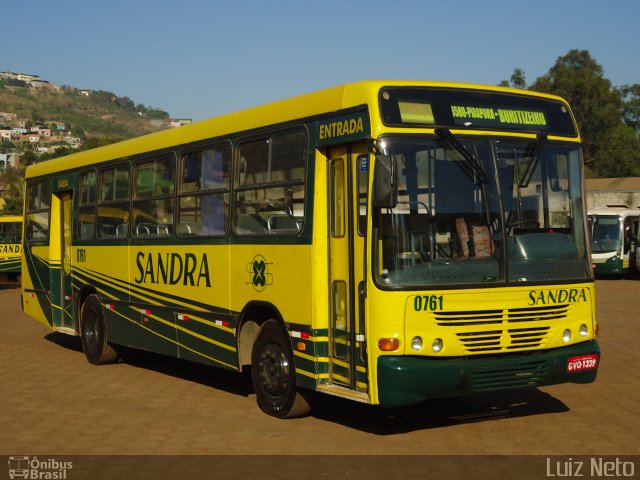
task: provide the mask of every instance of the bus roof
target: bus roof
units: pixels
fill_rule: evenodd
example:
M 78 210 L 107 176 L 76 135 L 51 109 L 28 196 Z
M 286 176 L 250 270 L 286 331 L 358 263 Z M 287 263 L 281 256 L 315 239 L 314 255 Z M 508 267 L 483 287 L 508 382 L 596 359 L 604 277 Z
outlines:
M 494 86 L 437 81 L 370 80 L 346 84 L 227 114 L 180 127 L 153 133 L 94 149 L 80 152 L 32 165 L 27 168 L 26 177 L 36 177 L 114 159 L 123 158 L 208 139 L 252 130 L 267 125 L 274 125 L 334 112 L 367 104 L 376 104 L 380 88 L 397 86 L 416 87 L 454 88 L 491 91 L 536 97 L 567 103 L 562 97 L 525 90 Z

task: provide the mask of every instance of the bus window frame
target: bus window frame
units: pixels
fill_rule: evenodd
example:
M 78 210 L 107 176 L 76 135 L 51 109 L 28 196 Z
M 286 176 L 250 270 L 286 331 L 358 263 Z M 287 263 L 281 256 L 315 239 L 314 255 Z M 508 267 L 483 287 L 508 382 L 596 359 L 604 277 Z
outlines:
M 82 242 L 83 241 L 94 240 L 97 235 L 97 208 L 99 175 L 96 168 L 79 170 L 78 183 L 77 218 L 75 224 L 76 226 L 75 239 Z M 86 190 L 83 184 L 83 177 L 92 173 L 95 175 L 95 181 L 93 187 L 93 200 L 83 203 L 83 194 Z M 86 236 L 82 235 L 83 227 L 82 229 L 81 217 L 85 215 L 91 215 L 93 218 L 91 236 Z
M 51 217 L 51 183 L 49 178 L 37 178 L 27 184 L 25 190 L 25 197 L 24 232 L 24 241 L 30 243 L 48 245 L 50 241 Z M 47 216 L 47 227 L 46 232 L 42 237 L 34 238 L 29 234 L 30 220 L 29 221 L 30 215 L 37 215 L 46 212 Z M 46 203 L 41 200 L 46 206 L 46 208 L 30 208 L 30 201 L 31 197 L 29 193 L 30 188 L 39 184 L 46 185 L 47 189 L 46 194 Z
M 177 168 L 176 173 L 177 183 L 174 216 L 174 228 L 176 237 L 183 239 L 188 238 L 224 238 L 230 230 L 232 188 L 234 146 L 229 138 L 190 147 L 175 152 L 177 157 Z M 218 199 L 222 198 L 224 206 L 224 230 L 220 233 L 194 233 L 189 225 L 181 221 L 181 200 L 188 198 L 201 199 L 208 196 L 213 196 Z M 217 188 L 202 188 L 194 190 L 183 190 L 186 156 L 195 153 L 201 153 L 212 150 L 222 152 L 223 178 L 225 186 Z M 202 221 L 202 205 L 200 209 L 201 222 L 193 224 L 204 229 L 204 225 Z M 226 172 L 226 178 L 223 177 Z
M 131 163 L 127 161 L 118 160 L 100 166 L 97 170 L 96 215 L 96 228 L 95 237 L 101 241 L 120 241 L 128 238 L 131 229 L 132 189 L 132 168 Z M 120 169 L 126 170 L 128 177 L 128 194 L 127 199 L 110 199 L 106 200 L 102 199 L 103 189 L 103 174 L 110 170 L 115 172 Z M 101 209 L 116 207 L 126 203 L 126 209 L 122 210 L 128 216 L 122 225 L 127 225 L 123 235 L 118 234 L 118 225 L 115 235 L 101 235 L 98 227 Z
M 161 240 L 168 240 L 172 238 L 175 232 L 177 179 L 178 158 L 175 150 L 160 150 L 134 159 L 131 171 L 130 184 L 134 189 L 130 193 L 130 215 L 129 219 L 131 238 L 151 238 Z M 163 192 L 159 194 L 152 193 L 147 196 L 140 196 L 139 187 L 139 174 L 141 166 L 148 163 L 167 161 L 167 165 L 173 166 L 172 175 L 172 182 L 167 184 L 171 186 L 171 191 L 167 193 Z M 158 202 L 168 202 L 171 217 L 170 221 L 160 222 L 157 215 L 148 222 L 137 222 L 138 216 L 133 214 L 138 211 L 138 206 L 145 204 L 154 204 Z M 155 187 L 160 184 L 154 180 L 151 186 Z M 145 211 L 141 208 L 140 213 Z
M 310 142 L 311 136 L 306 124 L 301 124 L 291 127 L 265 132 L 260 135 L 247 136 L 239 139 L 235 145 L 233 172 L 232 176 L 230 232 L 237 237 L 263 237 L 296 238 L 302 235 L 307 215 L 309 196 L 308 188 L 309 162 L 309 155 L 312 148 Z M 300 178 L 285 180 L 272 180 L 272 152 L 271 147 L 274 138 L 297 133 L 302 134 L 304 138 L 302 155 L 300 157 L 303 170 Z M 242 161 L 242 152 L 243 146 L 263 141 L 267 142 L 268 146 L 266 162 L 267 168 L 264 173 L 269 177 L 267 181 L 248 183 L 241 180 L 241 168 L 247 164 Z M 274 215 L 266 219 L 261 218 L 259 214 L 261 205 L 276 206 L 272 203 L 268 203 L 267 191 L 279 188 L 284 189 L 290 188 L 292 209 L 298 203 L 302 208 L 302 218 L 299 223 L 294 211 L 287 212 L 284 207 L 288 206 L 285 197 L 282 205 L 284 210 L 278 214 L 278 210 L 274 210 Z M 256 205 L 254 214 L 239 213 L 240 206 L 251 204 L 238 199 L 242 193 L 264 191 L 264 202 L 260 203 L 257 198 L 253 203 Z M 277 216 L 291 223 L 292 219 L 296 221 L 296 228 L 276 229 L 270 229 L 270 219 Z M 299 202 L 294 201 L 293 192 L 294 187 L 301 187 L 302 197 Z M 241 214 L 243 222 L 250 224 L 244 230 L 239 226 Z M 292 167 L 289 172 L 295 171 Z

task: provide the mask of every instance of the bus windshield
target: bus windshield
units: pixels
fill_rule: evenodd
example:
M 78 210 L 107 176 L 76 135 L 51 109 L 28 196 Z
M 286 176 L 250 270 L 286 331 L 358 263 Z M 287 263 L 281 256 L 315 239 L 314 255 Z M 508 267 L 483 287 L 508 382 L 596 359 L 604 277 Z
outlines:
M 594 253 L 604 253 L 617 251 L 620 247 L 622 239 L 622 233 L 620 217 L 616 215 L 596 215 L 591 218 L 592 238 L 592 249 Z
M 453 136 L 449 131 L 437 132 L 436 138 L 401 136 L 386 137 L 377 142 L 380 153 L 392 157 L 398 177 L 398 199 L 394 208 L 374 211 L 374 251 L 378 266 L 375 270 L 377 283 L 383 287 L 418 287 L 426 285 L 477 284 L 508 282 L 578 280 L 590 277 L 582 203 L 581 158 L 578 145 L 547 141 L 546 137 L 523 140 Z

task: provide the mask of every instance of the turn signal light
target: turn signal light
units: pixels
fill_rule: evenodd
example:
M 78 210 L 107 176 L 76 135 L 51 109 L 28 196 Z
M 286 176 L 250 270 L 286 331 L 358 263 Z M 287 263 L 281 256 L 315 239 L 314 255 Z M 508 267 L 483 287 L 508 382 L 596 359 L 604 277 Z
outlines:
M 381 338 L 378 342 L 378 346 L 381 351 L 395 351 L 399 349 L 400 341 L 396 338 Z

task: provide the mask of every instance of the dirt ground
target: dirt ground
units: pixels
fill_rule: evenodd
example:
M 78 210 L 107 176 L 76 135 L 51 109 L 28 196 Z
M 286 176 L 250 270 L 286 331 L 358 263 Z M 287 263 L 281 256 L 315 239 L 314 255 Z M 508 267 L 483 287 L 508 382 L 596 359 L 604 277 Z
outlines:
M 87 364 L 78 338 L 51 332 L 21 312 L 19 288 L 0 288 L 0 454 L 13 455 L 187 455 L 268 455 L 273 454 L 332 455 L 640 455 L 640 379 L 640 350 L 634 339 L 640 330 L 640 279 L 597 281 L 596 292 L 602 356 L 597 382 L 587 385 L 562 385 L 514 392 L 486 394 L 462 399 L 432 401 L 406 409 L 386 410 L 326 396 L 311 417 L 293 420 L 279 420 L 263 414 L 256 405 L 248 377 L 148 353 L 136 353 L 117 365 L 95 366 Z

